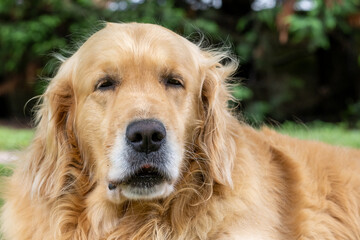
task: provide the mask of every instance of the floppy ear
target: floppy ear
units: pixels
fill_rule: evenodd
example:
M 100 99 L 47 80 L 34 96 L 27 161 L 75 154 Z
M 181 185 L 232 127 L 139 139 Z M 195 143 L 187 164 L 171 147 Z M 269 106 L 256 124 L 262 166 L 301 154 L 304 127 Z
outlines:
M 226 53 L 218 52 L 205 52 L 203 64 L 203 76 L 200 101 L 202 105 L 200 110 L 202 117 L 202 128 L 200 132 L 200 144 L 203 151 L 207 156 L 209 163 L 209 169 L 214 180 L 218 183 L 224 185 L 232 186 L 232 178 L 231 174 L 233 166 L 233 162 L 236 154 L 235 133 L 234 127 L 238 126 L 237 121 L 230 113 L 227 106 L 228 102 L 231 98 L 228 88 L 227 82 L 238 66 L 237 61 L 228 56 Z M 224 60 L 228 60 L 228 64 L 220 64 Z
M 82 168 L 79 155 L 77 151 L 77 145 L 73 127 L 74 117 L 74 95 L 71 81 L 72 67 L 69 62 L 64 62 L 60 68 L 57 74 L 51 81 L 46 91 L 42 97 L 42 102 L 39 106 L 40 108 L 37 114 L 37 127 L 34 139 L 28 153 L 25 170 L 31 182 L 31 196 L 54 197 L 58 197 L 68 190 L 63 188 L 70 185 L 76 175 L 73 170 Z

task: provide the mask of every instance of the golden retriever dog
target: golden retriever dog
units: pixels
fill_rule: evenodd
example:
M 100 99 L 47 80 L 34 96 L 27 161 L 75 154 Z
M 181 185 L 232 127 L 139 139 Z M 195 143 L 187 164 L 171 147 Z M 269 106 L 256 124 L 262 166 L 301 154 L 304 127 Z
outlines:
M 248 240 L 334 239 L 360 240 L 360 151 L 326 145 L 322 143 L 297 140 L 266 129 L 256 130 L 237 120 L 226 107 L 230 96 L 227 83 L 238 66 L 225 51 L 205 49 L 162 27 L 148 24 L 124 24 L 108 23 L 104 28 L 93 35 L 69 58 L 64 61 L 43 96 L 39 111 L 36 135 L 24 157 L 18 164 L 13 175 L 5 184 L 4 197 L 6 202 L 2 214 L 2 230 L 6 239 L 27 240 L 64 239 L 119 240 L 136 239 L 159 240 L 231 239 Z

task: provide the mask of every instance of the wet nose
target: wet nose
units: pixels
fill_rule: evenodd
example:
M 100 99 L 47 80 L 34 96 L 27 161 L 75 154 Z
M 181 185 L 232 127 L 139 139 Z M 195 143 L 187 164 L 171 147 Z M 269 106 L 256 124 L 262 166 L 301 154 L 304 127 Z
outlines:
M 164 126 L 160 121 L 152 119 L 146 119 L 144 120 L 135 121 L 129 124 L 126 130 L 126 138 L 128 142 L 137 152 L 142 152 L 147 153 L 158 151 L 165 139 L 166 135 L 166 130 Z

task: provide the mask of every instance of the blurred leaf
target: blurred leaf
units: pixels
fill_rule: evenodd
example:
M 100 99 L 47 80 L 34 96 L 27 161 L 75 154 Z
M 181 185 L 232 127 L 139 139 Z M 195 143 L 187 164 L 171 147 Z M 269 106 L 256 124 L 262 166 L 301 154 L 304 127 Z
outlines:
M 267 114 L 270 112 L 271 108 L 270 104 L 265 102 L 260 101 L 249 104 L 244 113 L 245 117 L 251 122 L 256 123 L 263 123 L 265 119 Z
M 243 17 L 239 19 L 236 27 L 237 31 L 241 31 L 240 32 L 244 30 L 247 25 L 249 24 L 250 20 L 248 17 Z
M 246 100 L 252 99 L 253 93 L 250 89 L 243 86 L 236 86 L 233 90 L 233 96 L 237 99 L 241 101 Z
M 334 29 L 336 26 L 336 20 L 334 15 L 332 14 L 331 14 L 330 10 L 326 9 L 325 10 L 324 15 L 326 28 L 329 29 Z
M 210 34 L 217 34 L 219 30 L 218 25 L 215 23 L 211 21 L 207 21 L 203 19 L 196 19 L 194 23 L 196 23 L 194 24 L 205 32 L 209 33 Z
M 247 62 L 250 58 L 253 50 L 252 49 L 252 45 L 247 42 L 245 42 L 238 44 L 236 47 L 236 51 L 237 53 L 243 61 Z
M 275 20 L 277 11 L 276 11 L 273 9 L 267 9 L 265 10 L 260 11 L 257 13 L 257 17 L 259 21 L 265 23 L 267 27 L 271 29 L 275 29 Z

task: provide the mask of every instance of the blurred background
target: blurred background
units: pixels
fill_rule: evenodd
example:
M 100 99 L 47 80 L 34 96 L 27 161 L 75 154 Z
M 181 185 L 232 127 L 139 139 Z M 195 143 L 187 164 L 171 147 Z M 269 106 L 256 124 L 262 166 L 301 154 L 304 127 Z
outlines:
M 294 128 L 293 121 L 307 126 L 324 127 L 336 138 L 343 138 L 342 132 L 338 135 L 334 135 L 335 127 L 356 134 L 352 142 L 360 146 L 360 114 L 360 0 L 170 0 L 0 0 L 0 125 L 13 126 L 27 126 L 32 114 L 31 110 L 36 100 L 26 102 L 33 97 L 42 93 L 47 83 L 41 78 L 53 76 L 57 65 L 51 54 L 57 52 L 69 56 L 68 50 L 73 50 L 87 36 L 101 26 L 101 21 L 127 22 L 132 21 L 158 23 L 196 42 L 202 37 L 198 32 L 204 33 L 209 46 L 221 46 L 225 43 L 240 60 L 240 66 L 236 75 L 243 85 L 234 88 L 234 96 L 241 101 L 237 109 L 250 124 L 257 126 L 264 123 Z M 11 133 L 7 132 L 1 136 L 6 143 Z

